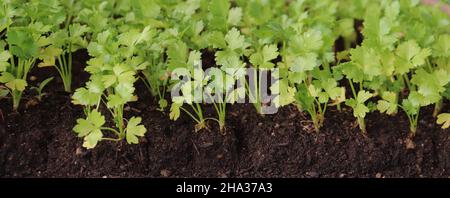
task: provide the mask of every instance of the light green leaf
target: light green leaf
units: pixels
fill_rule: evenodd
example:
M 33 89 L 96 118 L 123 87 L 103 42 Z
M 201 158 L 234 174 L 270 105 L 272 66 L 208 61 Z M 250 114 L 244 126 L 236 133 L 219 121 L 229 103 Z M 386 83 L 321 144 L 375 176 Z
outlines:
M 238 7 L 233 7 L 235 8 L 230 9 L 228 17 L 228 21 L 227 21 L 229 25 L 235 26 L 239 25 L 240 22 L 242 18 L 242 8 Z
M 103 137 L 102 131 L 97 129 L 95 130 L 94 130 L 88 135 L 84 137 L 84 141 L 83 146 L 84 147 L 88 149 L 90 149 L 94 148 Z
M 355 117 L 364 118 L 369 111 L 369 109 L 366 105 L 359 103 L 358 103 L 354 109 L 354 113 L 353 111 Z
M 12 73 L 7 72 L 3 72 L 1 76 L 0 77 L 0 83 L 6 83 L 14 80 L 15 79 L 14 75 L 10 74 Z
M 290 70 L 294 72 L 300 72 L 311 71 L 316 67 L 319 65 L 318 58 L 317 54 L 313 53 L 307 53 L 306 55 L 300 56 L 292 57 L 293 62 L 291 66 L 290 64 Z
M 1 52 L 0 53 L 0 72 L 6 71 L 6 68 L 10 65 L 8 61 L 11 57 L 12 57 L 8 50 L 7 52 L 6 50 Z
M 179 103 L 174 103 L 176 102 L 172 103 L 170 110 L 170 112 L 169 116 L 171 120 L 177 120 L 179 118 L 180 114 L 180 107 L 182 106 L 182 102 L 181 104 Z
M 101 139 L 102 139 L 103 135 L 101 131 L 101 127 L 105 124 L 105 119 L 103 115 L 96 110 L 92 110 L 88 115 L 86 119 L 79 119 L 77 120 L 77 124 L 73 129 L 78 135 L 80 137 L 84 137 L 84 141 L 83 146 L 89 149 L 94 148 Z
M 373 94 L 370 93 L 364 90 L 360 91 L 359 90 L 357 97 L 358 104 L 359 103 L 364 103 L 369 99 L 374 96 L 373 95 Z
M 77 89 L 72 97 L 72 103 L 76 105 L 91 106 L 96 105 L 101 98 L 101 93 L 93 93 L 88 90 L 85 88 L 81 88 Z
M 21 79 L 14 79 L 14 80 L 7 82 L 5 85 L 12 90 L 16 90 L 22 92 L 20 91 L 24 91 L 27 85 L 27 82 L 25 80 Z
M 277 58 L 279 54 L 278 51 L 278 49 L 276 45 L 267 45 L 262 48 L 261 52 L 254 53 L 254 54 L 250 56 L 250 62 L 254 65 L 259 67 L 260 68 L 264 68 L 269 69 L 274 67 L 276 65 L 271 62 L 272 60 Z
M 27 60 L 25 59 L 30 59 L 37 56 L 38 54 L 38 47 L 31 33 L 28 29 L 24 28 L 11 28 L 7 33 L 7 42 L 9 43 L 10 47 L 10 52 L 14 55 L 18 57 Z
M 139 142 L 138 137 L 143 137 L 147 130 L 142 124 L 141 126 L 141 120 L 143 120 L 139 117 L 132 117 L 129 121 L 126 130 L 126 139 L 129 145 L 130 144 L 138 144 Z
M 48 47 L 42 50 L 38 58 L 42 60 L 42 62 L 38 64 L 38 67 L 42 67 L 55 66 L 55 63 L 56 57 L 61 55 L 63 51 L 61 49 L 51 45 L 51 46 Z
M 110 108 L 115 108 L 120 106 L 121 105 L 127 104 L 125 103 L 128 101 L 126 101 L 119 96 L 121 95 L 111 94 L 113 95 L 109 95 L 108 98 L 107 107 Z
M 445 113 L 438 115 L 437 124 L 442 125 L 442 129 L 448 129 L 450 126 L 450 113 Z
M 209 6 L 210 19 L 210 23 L 209 25 L 212 29 L 217 30 L 222 30 L 220 31 L 226 30 L 227 21 L 230 7 L 230 1 L 228 0 L 211 0 Z
M 245 41 L 245 37 L 242 35 L 241 35 L 239 30 L 235 28 L 232 28 L 225 36 L 225 41 L 226 41 L 228 45 L 228 49 L 233 50 L 240 50 L 241 53 L 243 53 L 246 48 L 250 46 L 250 44 Z
M 393 92 L 384 92 L 382 95 L 383 100 L 380 100 L 377 105 L 377 109 L 381 112 L 385 112 L 389 115 L 392 115 L 396 113 L 398 109 L 397 100 L 397 95 Z

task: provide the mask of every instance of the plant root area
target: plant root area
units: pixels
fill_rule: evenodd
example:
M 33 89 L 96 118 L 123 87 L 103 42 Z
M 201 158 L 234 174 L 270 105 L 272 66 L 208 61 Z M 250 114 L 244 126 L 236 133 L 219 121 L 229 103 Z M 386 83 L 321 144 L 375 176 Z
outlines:
M 441 129 L 435 123 L 436 119 L 432 117 L 433 107 L 422 108 L 418 132 L 412 141 L 408 138 L 409 124 L 407 117 L 401 112 L 394 116 L 388 116 L 373 112 L 366 118 L 368 134 L 365 136 L 361 134 L 350 109 L 343 107 L 340 112 L 333 108 L 328 111 L 324 125 L 320 133 L 316 133 L 308 115 L 291 106 L 280 109 L 278 114 L 259 116 L 251 104 L 229 105 L 227 115 L 227 126 L 224 133 L 220 133 L 217 125 L 214 121 L 208 122 L 208 129 L 196 133 L 194 123 L 187 115 L 183 115 L 175 122 L 169 120 L 168 112 L 159 112 L 157 104 L 143 84 L 137 83 L 139 101 L 126 106 L 126 117 L 141 116 L 148 131 L 138 145 L 127 145 L 125 141 L 117 142 L 101 141 L 95 149 L 87 150 L 82 147 L 82 140 L 72 131 L 77 119 L 83 117 L 83 107 L 73 105 L 69 94 L 63 92 L 61 80 L 55 78 L 44 91 L 48 94 L 39 102 L 34 99 L 35 93 L 30 91 L 25 94 L 18 113 L 11 112 L 11 102 L 8 98 L 1 101 L 0 106 L 3 115 L 0 119 L 0 177 L 185 177 L 254 178 L 267 177 L 271 178 L 364 177 L 429 177 L 448 178 L 450 174 L 450 141 L 449 131 Z M 29 84 L 35 85 L 48 77 L 58 75 L 52 68 L 37 69 L 30 75 L 36 79 Z M 73 88 L 82 86 L 89 76 L 79 69 L 74 74 Z M 81 68 L 88 57 L 85 53 L 77 56 L 74 69 Z M 211 117 L 215 116 L 213 106 L 204 106 L 205 113 Z M 443 110 L 449 112 L 450 104 L 445 104 Z

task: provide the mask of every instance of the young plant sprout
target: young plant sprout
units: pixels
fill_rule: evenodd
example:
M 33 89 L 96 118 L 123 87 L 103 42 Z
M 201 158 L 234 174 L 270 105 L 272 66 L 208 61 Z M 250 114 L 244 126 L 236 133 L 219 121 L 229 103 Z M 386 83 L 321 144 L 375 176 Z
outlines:
M 271 114 L 267 109 L 294 106 L 295 113 L 305 113 L 313 124 L 305 129 L 311 131 L 312 126 L 317 134 L 325 126 L 330 109 L 335 113 L 352 113 L 361 133 L 365 136 L 371 132 L 366 125 L 366 116 L 377 109 L 384 116 L 406 115 L 411 139 L 418 132 L 420 120 L 428 107 L 434 106 L 433 115 L 444 129 L 450 128 L 449 114 L 445 113 L 450 97 L 450 17 L 437 6 L 423 6 L 419 0 L 319 0 L 173 0 L 169 1 L 123 0 L 108 1 L 90 0 L 86 1 L 64 0 L 0 0 L 0 98 L 12 105 L 14 111 L 18 110 L 22 99 L 30 94 L 42 101 L 44 87 L 54 79 L 61 79 L 65 91 L 70 93 L 75 83 L 73 72 L 83 70 L 90 75 L 84 86 L 77 88 L 71 97 L 73 104 L 82 106 L 84 113 L 72 130 L 84 140 L 83 146 L 89 149 L 96 147 L 101 141 L 126 141 L 130 144 L 137 144 L 147 131 L 142 123 L 146 123 L 138 114 L 130 103 L 138 101 L 142 93 L 137 89 L 145 85 L 152 96 L 146 102 L 158 101 L 148 106 L 176 121 L 185 114 L 195 122 L 194 131 L 211 130 L 209 121 L 217 122 L 220 133 L 227 134 L 227 116 L 233 104 L 242 102 L 251 103 L 259 115 Z M 54 74 L 34 88 L 29 85 L 28 74 L 44 67 L 54 67 Z M 84 64 L 79 64 L 76 51 L 86 49 L 90 59 Z M 210 107 L 213 111 L 212 115 L 207 113 Z
M 40 101 L 42 101 L 42 97 L 46 95 L 47 94 L 43 92 L 43 90 L 47 85 L 49 83 L 55 78 L 53 77 L 49 77 L 51 78 L 48 78 L 41 82 L 38 87 L 32 87 L 31 89 L 35 90 L 38 93 L 37 98 Z

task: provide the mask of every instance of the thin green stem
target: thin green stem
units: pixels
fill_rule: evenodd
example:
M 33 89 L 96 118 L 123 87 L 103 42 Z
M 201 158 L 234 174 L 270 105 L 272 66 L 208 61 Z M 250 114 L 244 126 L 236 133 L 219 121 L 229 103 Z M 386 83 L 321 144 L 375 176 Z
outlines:
M 112 138 L 102 138 L 101 140 L 109 141 L 118 142 L 122 140 L 121 138 L 116 139 Z
M 199 115 L 200 120 L 204 120 L 203 112 L 201 107 L 199 103 L 195 103 L 197 108 L 197 111 Z
M 15 90 L 12 91 L 13 105 L 13 110 L 16 111 L 17 111 L 20 104 L 21 98 L 23 92 Z
M 118 136 L 120 137 L 120 133 L 116 130 L 112 128 L 106 127 L 102 127 L 99 129 L 104 130 L 105 130 L 113 132 Z
M 194 111 L 196 115 L 200 117 L 200 114 L 197 109 L 196 106 L 192 105 L 194 104 L 188 104 L 190 105 L 192 110 Z
M 212 120 L 218 123 L 220 123 L 220 121 L 218 119 L 214 118 L 205 118 L 205 121 L 210 120 Z
M 403 78 L 405 83 L 406 83 L 408 90 L 412 90 L 412 86 L 410 82 L 409 77 L 408 78 L 407 74 L 402 75 Z
M 431 62 L 429 58 L 426 58 L 426 65 L 430 73 L 431 72 L 433 71 L 433 67 Z
M 433 117 L 437 117 L 440 113 L 442 109 L 443 105 L 443 99 L 441 98 L 435 105 L 433 112 Z
M 351 79 L 348 79 L 349 81 L 350 86 L 353 94 L 355 99 L 356 97 L 357 99 L 357 94 L 354 87 L 353 83 Z
M 199 124 L 203 123 L 197 119 L 194 115 L 184 108 L 182 107 L 179 108 L 182 110 L 187 114 L 195 121 Z

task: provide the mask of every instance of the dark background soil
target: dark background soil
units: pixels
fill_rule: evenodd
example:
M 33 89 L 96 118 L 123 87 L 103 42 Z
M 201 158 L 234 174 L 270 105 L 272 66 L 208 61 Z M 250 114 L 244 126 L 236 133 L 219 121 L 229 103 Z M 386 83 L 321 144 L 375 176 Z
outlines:
M 82 107 L 71 104 L 70 95 L 63 92 L 61 81 L 55 78 L 44 91 L 48 93 L 40 103 L 31 102 L 35 93 L 28 91 L 22 102 L 22 109 L 17 113 L 11 112 L 11 101 L 5 99 L 0 101 L 0 108 L 3 112 L 4 119 L 0 119 L 0 177 L 239 177 L 415 177 L 437 177 L 448 178 L 450 174 L 450 142 L 449 131 L 440 129 L 435 123 L 435 119 L 431 117 L 433 107 L 423 108 L 418 133 L 414 140 L 416 147 L 412 149 L 406 149 L 405 143 L 408 138 L 409 124 L 407 118 L 401 113 L 394 117 L 372 112 L 367 119 L 368 137 L 361 136 L 350 109 L 345 109 L 341 112 L 331 108 L 327 115 L 325 125 L 319 134 L 315 133 L 309 117 L 292 106 L 280 109 L 279 114 L 263 116 L 258 115 L 251 104 L 230 106 L 227 116 L 227 125 L 226 134 L 220 134 L 216 123 L 208 123 L 210 129 L 195 133 L 193 121 L 185 115 L 175 122 L 169 120 L 167 113 L 157 110 L 157 104 L 142 84 L 137 84 L 140 101 L 129 105 L 126 109 L 127 116 L 134 115 L 141 116 L 148 132 L 139 145 L 128 145 L 124 142 L 116 143 L 103 141 L 93 150 L 82 149 L 82 139 L 76 137 L 72 129 L 77 119 L 83 116 Z M 88 56 L 83 50 L 75 55 L 74 88 L 83 86 L 89 75 L 81 71 Z M 38 78 L 32 84 L 57 74 L 52 68 L 38 70 L 30 75 Z M 215 115 L 211 106 L 204 109 L 210 115 Z M 445 104 L 444 110 L 449 112 L 449 104 Z

